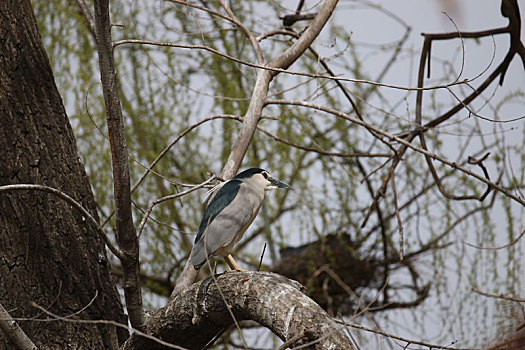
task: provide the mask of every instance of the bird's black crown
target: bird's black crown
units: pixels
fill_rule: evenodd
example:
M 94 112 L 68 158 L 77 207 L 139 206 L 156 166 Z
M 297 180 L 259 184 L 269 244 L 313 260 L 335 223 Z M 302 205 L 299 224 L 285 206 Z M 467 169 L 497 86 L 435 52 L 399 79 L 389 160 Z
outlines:
M 245 170 L 238 174 L 234 177 L 235 179 L 250 178 L 254 175 L 260 173 L 265 172 L 265 170 L 260 168 L 251 168 L 246 170 Z

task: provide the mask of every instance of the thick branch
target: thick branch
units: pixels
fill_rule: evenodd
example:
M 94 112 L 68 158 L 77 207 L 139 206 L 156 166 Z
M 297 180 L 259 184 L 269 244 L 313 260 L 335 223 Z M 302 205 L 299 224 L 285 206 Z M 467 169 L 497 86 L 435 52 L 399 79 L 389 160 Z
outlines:
M 109 15 L 109 5 L 108 0 L 95 0 L 94 5 L 95 21 L 100 70 L 111 150 L 114 186 L 114 200 L 116 221 L 117 239 L 124 256 L 121 260 L 124 271 L 124 293 L 131 324 L 135 328 L 141 330 L 144 322 L 144 315 L 140 284 L 139 253 L 138 240 L 136 236 L 132 217 L 129 166 L 123 118 L 117 83 L 117 79 L 112 49 L 111 36 L 111 25 Z
M 223 170 L 222 176 L 226 179 L 233 177 L 238 170 L 253 136 L 264 107 L 268 92 L 270 81 L 280 72 L 260 69 L 258 73 L 257 79 L 250 102 L 250 104 L 243 121 L 243 125 L 230 154 L 227 162 Z M 339 0 L 325 0 L 320 11 L 312 21 L 307 29 L 293 45 L 271 62 L 268 66 L 272 68 L 286 69 L 294 62 L 298 59 L 317 37 L 328 20 Z
M 253 320 L 268 328 L 284 341 L 304 335 L 294 346 L 312 342 L 315 349 L 355 349 L 344 333 L 343 329 L 334 322 L 323 309 L 300 291 L 301 287 L 298 283 L 272 273 L 249 272 L 245 273 L 228 273 L 207 279 L 193 286 L 172 300 L 166 307 L 154 312 L 145 327 L 149 334 L 165 341 L 190 349 L 201 349 L 222 329 L 242 320 Z M 160 349 L 159 345 L 134 335 L 124 344 L 124 349 Z M 230 310 L 236 320 L 231 317 Z
M 298 40 L 283 53 L 269 64 L 270 67 L 277 68 L 286 69 L 297 60 L 318 36 L 330 17 L 338 2 L 338 0 L 325 0 L 320 10 Z M 277 74 L 277 72 L 272 72 L 273 76 Z
M 248 109 L 244 117 L 242 126 L 222 173 L 222 177 L 225 179 L 229 179 L 233 177 L 240 167 L 243 158 L 246 153 L 258 123 L 262 114 L 262 110 L 264 106 L 264 102 L 268 94 L 269 85 L 272 78 L 271 72 L 266 70 L 259 70 L 256 81 Z

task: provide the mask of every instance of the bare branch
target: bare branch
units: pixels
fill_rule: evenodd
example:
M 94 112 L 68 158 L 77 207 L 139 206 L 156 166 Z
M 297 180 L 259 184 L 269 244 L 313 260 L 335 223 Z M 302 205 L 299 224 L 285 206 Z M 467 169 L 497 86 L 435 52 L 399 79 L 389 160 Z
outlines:
M 222 13 L 218 12 L 206 7 L 197 5 L 186 0 L 167 0 L 167 1 L 178 4 L 197 9 L 203 11 L 231 22 L 234 23 L 232 18 L 229 17 L 222 14 Z
M 522 56 L 523 63 L 525 68 L 525 49 L 520 40 L 520 25 L 521 21 L 519 15 L 510 13 L 505 17 L 509 17 L 509 26 L 480 32 L 459 32 L 440 34 L 423 34 L 425 39 L 420 61 L 420 65 L 418 77 L 418 89 L 423 87 L 425 60 L 430 60 L 430 49 L 432 40 L 442 40 L 460 37 L 465 38 L 479 38 L 483 36 L 505 33 L 509 33 L 511 37 L 511 46 L 507 54 L 501 63 L 477 89 L 458 104 L 439 117 L 423 125 L 425 129 L 431 128 L 440 124 L 451 117 L 465 106 L 471 102 L 478 96 L 500 75 L 500 86 L 503 82 L 504 76 L 509 65 L 516 53 Z M 422 90 L 418 90 L 416 106 L 416 122 L 421 126 L 421 110 Z M 502 8 L 506 2 L 502 1 Z
M 277 141 L 287 145 L 294 148 L 300 149 L 307 152 L 313 152 L 324 155 L 339 157 L 351 157 L 358 158 L 356 157 L 373 158 L 377 157 L 382 158 L 389 158 L 393 155 L 385 153 L 352 153 L 330 152 L 317 147 L 313 147 L 300 145 L 278 136 L 270 132 L 263 128 L 258 126 L 257 129 L 263 133 Z
M 525 303 L 525 298 L 520 298 L 507 296 L 502 294 L 496 294 L 487 292 L 483 292 L 475 288 L 472 288 L 472 292 L 473 290 L 475 293 L 489 297 L 507 300 L 512 301 Z
M 240 21 L 237 18 L 233 12 L 224 0 L 219 0 L 221 5 L 225 10 L 231 18 L 232 22 L 236 24 L 245 34 L 248 38 L 251 44 L 254 49 L 258 64 L 264 64 L 264 61 L 261 49 L 259 43 L 249 29 Z
M 487 36 L 491 36 L 499 34 L 503 34 L 508 33 L 508 27 L 501 27 L 499 28 L 486 30 L 482 31 L 468 32 L 460 32 L 458 31 L 446 33 L 422 33 L 421 35 L 432 40 L 447 40 L 457 38 L 479 38 Z
M 0 328 L 1 334 L 7 338 L 17 349 L 22 350 L 35 350 L 39 349 L 36 346 L 23 330 L 19 327 L 15 320 L 14 320 L 0 303 Z
M 89 9 L 84 0 L 76 0 L 77 4 L 82 15 L 86 20 L 90 31 L 94 40 L 95 40 L 95 44 L 97 42 L 97 38 L 95 24 L 94 19 Z
M 476 200 L 483 201 L 490 192 L 492 188 L 489 184 L 486 190 L 483 195 L 457 195 L 451 194 L 446 190 L 441 181 L 434 166 L 430 157 L 425 155 L 425 159 L 428 167 L 433 178 L 436 183 L 437 187 L 443 196 L 449 199 L 456 200 Z M 426 140 L 424 136 L 424 133 L 420 133 L 419 136 L 422 149 L 427 150 Z M 486 169 L 481 162 L 473 163 L 468 162 L 471 164 L 477 164 L 483 169 L 486 180 L 491 180 Z
M 185 191 L 181 192 L 171 195 L 160 198 L 154 201 L 149 205 L 137 230 L 136 234 L 138 239 L 139 238 L 146 223 L 153 209 L 153 207 L 165 201 L 181 197 L 207 185 L 217 178 L 214 174 L 207 180 Z
M 468 84 L 471 80 L 467 80 L 435 85 L 421 88 L 389 84 L 369 80 L 344 77 L 332 76 L 324 74 L 317 74 L 297 71 L 257 64 L 241 60 L 237 58 L 221 52 L 208 46 L 202 45 L 178 44 L 167 42 L 133 39 L 124 39 L 113 42 L 113 47 L 117 47 L 123 45 L 133 44 L 144 45 L 190 49 L 204 50 L 228 59 L 232 61 L 249 67 L 270 71 L 274 75 L 281 73 L 300 76 L 336 81 L 357 83 L 360 84 L 366 84 L 398 90 L 409 91 L 423 91 L 445 89 L 455 86 Z
M 400 241 L 399 245 L 400 245 L 399 253 L 400 261 L 403 261 L 404 257 L 404 231 L 398 205 L 397 191 L 395 183 L 395 178 L 394 174 L 391 178 L 393 197 L 395 212 L 397 218 L 398 224 L 398 230 L 400 237 Z
M 411 344 L 424 346 L 430 349 L 457 350 L 473 350 L 470 348 L 455 348 L 448 346 L 433 344 L 411 339 L 406 338 L 394 335 L 380 330 L 374 329 L 369 328 L 364 326 L 353 323 L 345 322 L 340 320 L 334 319 L 334 321 L 340 324 L 346 325 L 353 328 L 358 329 L 377 334 L 390 338 L 398 340 L 405 342 L 409 345 Z M 452 345 L 458 341 L 455 341 L 450 344 Z
M 303 54 L 317 37 L 327 22 L 335 8 L 339 0 L 325 0 L 320 10 L 313 19 L 306 30 L 301 35 L 297 41 L 283 53 L 273 61 L 269 63 L 269 67 L 286 69 L 297 60 L 297 58 Z M 277 73 L 275 72 L 271 72 L 274 77 Z
M 519 241 L 525 234 L 525 230 L 522 230 L 522 231 L 518 237 L 512 241 L 502 246 L 498 247 L 484 247 L 477 245 L 476 245 L 463 241 L 464 244 L 471 247 L 482 250 L 498 250 L 507 248 L 513 245 Z
M 117 239 L 123 254 L 122 264 L 124 272 L 124 292 L 127 308 L 132 326 L 137 329 L 142 329 L 145 319 L 142 300 L 140 279 L 139 248 L 132 217 L 129 167 L 125 132 L 113 53 L 113 47 L 111 41 L 111 24 L 109 14 L 109 0 L 94 0 L 98 55 L 108 130 L 110 141 L 112 159 Z
M 469 176 L 474 178 L 488 185 L 502 193 L 506 196 L 525 206 L 525 200 L 520 198 L 501 186 L 467 169 L 455 162 L 450 161 L 443 157 L 423 149 L 412 144 L 408 141 L 404 139 L 389 133 L 372 125 L 334 109 L 303 101 L 281 100 L 268 100 L 267 104 L 286 104 L 302 106 L 319 110 L 341 117 L 366 128 L 368 128 L 377 133 L 401 144 L 404 146 L 438 161 L 464 173 Z M 399 154 L 394 157 L 402 157 L 401 151 L 398 151 Z M 390 176 L 386 177 L 389 181 Z
M 165 156 L 170 149 L 185 136 L 191 131 L 197 127 L 209 121 L 217 119 L 225 119 L 242 120 L 242 118 L 237 116 L 227 115 L 217 115 L 211 117 L 205 118 L 196 123 L 191 125 L 182 132 L 160 152 L 156 158 L 147 166 L 145 172 L 141 176 L 138 181 L 134 184 L 131 190 L 132 193 L 137 189 L 147 176 L 161 159 Z M 102 225 L 103 227 L 112 217 L 115 212 L 111 212 L 106 219 Z M 185 186 L 188 187 L 193 187 L 191 186 Z

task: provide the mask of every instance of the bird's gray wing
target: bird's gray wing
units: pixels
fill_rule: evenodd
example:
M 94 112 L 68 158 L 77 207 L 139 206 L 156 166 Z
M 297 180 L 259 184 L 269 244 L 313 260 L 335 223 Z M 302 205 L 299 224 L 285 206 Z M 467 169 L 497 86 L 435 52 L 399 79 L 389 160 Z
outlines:
M 203 235 L 208 226 L 212 223 L 216 216 L 230 204 L 237 195 L 239 189 L 242 182 L 239 180 L 233 179 L 228 181 L 220 188 L 212 199 L 208 206 L 207 206 L 203 215 L 195 241 L 195 245 L 202 239 Z
M 232 201 L 213 217 L 213 221 L 209 220 L 209 224 L 204 229 L 199 239 L 193 248 L 191 257 L 193 265 L 198 269 L 206 260 L 206 258 L 219 252 L 223 254 L 226 253 L 219 250 L 233 244 L 235 239 L 238 240 L 254 219 L 260 206 L 260 201 L 255 200 L 250 194 L 247 186 L 239 183 L 238 194 Z M 220 195 L 219 192 L 216 197 Z

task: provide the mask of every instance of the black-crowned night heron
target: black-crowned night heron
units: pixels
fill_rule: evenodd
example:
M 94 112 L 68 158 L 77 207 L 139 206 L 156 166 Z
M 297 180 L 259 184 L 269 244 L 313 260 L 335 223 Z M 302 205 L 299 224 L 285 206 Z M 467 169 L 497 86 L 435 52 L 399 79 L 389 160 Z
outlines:
M 292 189 L 292 187 L 285 183 L 272 178 L 266 170 L 258 168 L 251 168 L 240 173 L 220 187 L 212 198 L 203 215 L 191 254 L 191 262 L 196 271 L 212 256 L 222 256 L 233 271 L 243 271 L 236 263 L 230 253 L 232 248 L 241 238 L 256 216 L 261 206 L 265 196 L 265 191 L 278 188 Z

